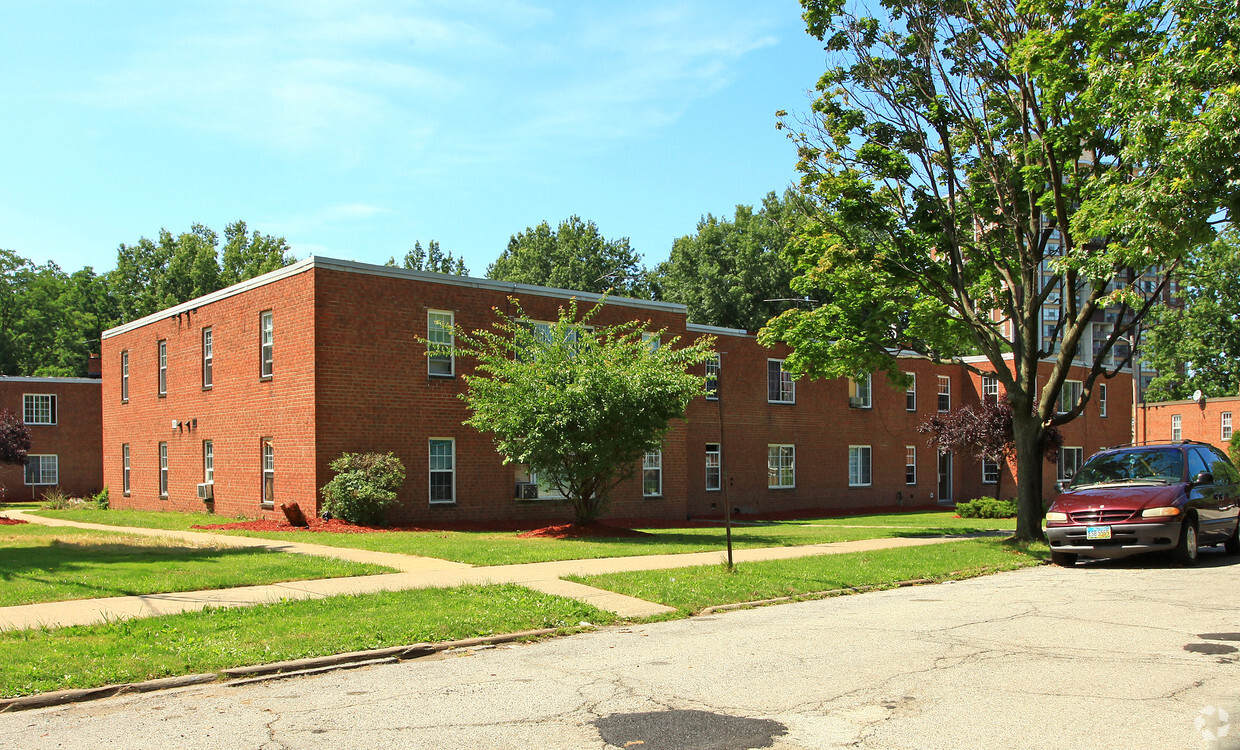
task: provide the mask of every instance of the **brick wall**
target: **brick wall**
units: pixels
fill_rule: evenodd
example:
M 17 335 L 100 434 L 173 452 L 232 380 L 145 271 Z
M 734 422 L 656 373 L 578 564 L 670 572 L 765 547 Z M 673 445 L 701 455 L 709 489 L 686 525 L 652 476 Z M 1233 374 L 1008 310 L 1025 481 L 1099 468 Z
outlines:
M 24 394 L 50 394 L 56 396 L 56 425 L 29 424 L 31 435 L 31 454 L 53 454 L 57 456 L 59 489 L 72 496 L 81 497 L 98 492 L 103 486 L 101 431 L 101 384 L 99 380 L 80 378 L 40 378 L 0 377 L 0 409 L 10 409 L 23 416 Z M 0 485 L 3 489 L 3 500 L 10 501 L 40 499 L 52 486 L 26 485 L 24 466 L 0 465 Z
M 1189 400 L 1138 404 L 1137 435 L 1140 442 L 1161 442 L 1173 440 L 1172 424 L 1174 415 L 1180 417 L 1181 434 L 1180 439 L 1209 443 L 1223 450 L 1228 451 L 1228 440 L 1223 438 L 1223 414 L 1230 415 L 1232 420 L 1240 419 L 1240 397 L 1208 398 L 1200 403 Z

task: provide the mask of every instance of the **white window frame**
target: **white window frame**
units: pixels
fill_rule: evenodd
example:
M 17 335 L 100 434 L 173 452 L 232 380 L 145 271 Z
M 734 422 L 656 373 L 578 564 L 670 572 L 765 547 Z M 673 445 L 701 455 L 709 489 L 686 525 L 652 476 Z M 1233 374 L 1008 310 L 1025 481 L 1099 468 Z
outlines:
M 999 474 L 1001 470 L 999 462 L 989 460 L 984 458 L 981 460 L 982 484 L 997 485 L 999 480 Z
M 122 489 L 123 495 L 128 496 L 131 491 L 131 459 L 130 444 L 122 444 Z
M 872 374 L 867 373 L 863 379 L 848 378 L 849 390 L 849 408 L 856 409 L 871 409 L 873 405 L 872 402 Z
M 214 480 L 214 463 L 213 440 L 203 440 L 203 483 L 213 484 Z
M 867 487 L 872 486 L 872 445 L 850 445 L 848 451 L 849 487 Z
M 767 403 L 790 404 L 795 404 L 795 381 L 790 373 L 784 369 L 784 359 L 767 358 L 767 374 L 768 378 L 767 389 Z M 776 399 L 771 399 L 772 385 L 771 379 L 772 375 L 771 363 L 778 363 L 778 390 Z
M 58 420 L 57 405 L 57 394 L 27 393 L 23 395 L 23 424 L 34 425 L 55 426 Z M 40 408 L 41 404 L 45 408 Z
M 796 464 L 794 444 L 768 444 L 768 489 L 788 489 L 795 488 L 795 468 Z M 789 481 L 784 482 L 786 471 Z
M 169 494 L 169 467 L 168 442 L 158 442 L 159 469 L 159 496 L 162 498 L 167 498 Z
M 937 412 L 942 413 L 950 412 L 951 407 L 951 380 L 949 376 L 938 375 L 937 378 L 937 384 L 938 388 L 937 395 Z
M 1065 380 L 1061 387 L 1058 408 L 1058 413 L 1065 414 L 1072 410 L 1080 399 L 1083 391 L 1083 385 L 1082 381 L 1074 380 Z
M 643 456 L 642 463 L 642 497 L 661 497 L 663 489 L 662 476 L 662 449 L 651 451 L 646 451 Z M 653 480 L 655 485 L 652 493 L 651 480 Z
M 1083 462 L 1083 448 L 1078 446 L 1064 446 L 1060 448 L 1057 464 L 1057 470 L 1058 480 L 1062 482 L 1070 480 L 1080 468 Z M 1064 460 L 1069 451 L 1075 456 L 1075 464 L 1072 475 L 1066 476 L 1064 471 L 1065 461 Z
M 202 389 L 208 390 L 213 388 L 213 328 L 207 327 L 202 330 Z
M 157 345 L 158 371 L 157 390 L 157 395 L 164 398 L 167 394 L 167 340 L 158 340 Z
M 721 443 L 707 443 L 705 447 L 705 491 L 722 491 L 722 458 Z
M 428 441 L 428 502 L 432 505 L 451 505 L 456 503 L 456 460 L 455 437 L 430 437 Z M 434 477 L 438 474 L 450 474 L 451 495 L 450 499 L 434 499 Z M 437 461 L 441 461 L 445 457 L 441 454 L 437 455 L 434 450 L 437 444 L 441 445 L 446 443 L 450 448 L 447 454 L 448 466 L 444 468 L 441 462 L 437 466 Z
M 1182 441 L 1182 418 L 1180 414 L 1176 414 L 1171 416 L 1171 441 Z
M 123 404 L 129 400 L 129 351 L 124 349 L 121 353 L 121 398 Z
M 643 332 L 642 335 L 642 342 L 647 345 L 650 352 L 653 353 L 658 349 L 661 344 L 661 337 L 653 333 Z
M 992 374 L 983 374 L 981 379 L 983 403 L 989 397 L 994 398 L 997 404 L 999 396 L 999 382 L 997 376 Z
M 428 347 L 432 351 L 427 358 L 428 372 L 429 377 L 451 378 L 455 376 L 455 341 L 452 329 L 455 323 L 454 312 L 445 310 L 428 309 L 427 316 L 427 333 Z M 436 371 L 436 364 L 441 366 L 446 363 L 447 367 L 446 371 Z M 441 352 L 436 355 L 435 351 Z M 446 327 L 444 321 L 446 317 Z
M 1107 393 L 1107 384 L 1099 384 L 1099 392 L 1098 396 L 1099 408 L 1099 414 L 1100 418 L 1105 418 L 1108 416 Z
M 28 454 L 23 474 L 24 484 L 28 486 L 53 486 L 59 484 L 58 459 L 58 454 Z M 30 470 L 37 465 L 37 476 Z
M 905 393 L 906 397 L 906 411 L 911 412 L 916 412 L 917 408 L 916 385 L 916 373 L 912 372 L 905 372 L 911 379 Z
M 916 446 L 906 446 L 906 462 L 905 466 L 906 472 L 906 486 L 912 486 L 917 484 L 917 470 L 916 455 L 917 451 Z
M 275 508 L 275 479 L 274 442 L 271 437 L 261 437 L 260 442 L 260 465 L 261 473 L 260 496 L 260 507 L 270 509 Z M 270 497 L 267 490 L 270 485 Z
M 719 400 L 719 377 L 721 369 L 721 357 L 718 353 L 714 353 L 706 360 L 704 369 L 705 377 L 704 387 L 705 389 L 705 399 L 715 401 Z
M 1222 412 L 1220 416 L 1221 438 L 1224 441 L 1230 441 L 1233 433 L 1232 412 Z
M 260 312 L 260 379 L 273 378 L 274 366 L 274 322 L 272 309 Z

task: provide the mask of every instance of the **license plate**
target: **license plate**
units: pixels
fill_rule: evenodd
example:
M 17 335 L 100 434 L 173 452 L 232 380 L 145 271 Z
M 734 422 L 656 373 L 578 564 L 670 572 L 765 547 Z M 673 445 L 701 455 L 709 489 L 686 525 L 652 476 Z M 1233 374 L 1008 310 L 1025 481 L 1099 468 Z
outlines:
M 1112 538 L 1111 526 L 1089 526 L 1086 530 L 1086 540 L 1108 540 Z

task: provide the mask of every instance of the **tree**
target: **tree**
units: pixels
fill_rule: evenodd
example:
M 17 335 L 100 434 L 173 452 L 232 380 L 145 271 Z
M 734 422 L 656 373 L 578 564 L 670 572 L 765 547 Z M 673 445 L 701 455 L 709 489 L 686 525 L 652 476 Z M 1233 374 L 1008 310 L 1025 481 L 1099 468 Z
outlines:
M 23 465 L 27 462 L 27 455 L 31 447 L 31 437 L 29 427 L 24 424 L 22 417 L 16 410 L 6 408 L 0 411 L 0 463 Z
M 794 226 L 796 195 L 790 191 L 781 199 L 771 192 L 756 213 L 751 206 L 737 205 L 733 220 L 721 219 L 708 214 L 699 221 L 696 234 L 678 238 L 673 244 L 669 259 L 657 267 L 661 299 L 687 305 L 689 319 L 699 323 L 756 331 L 769 319 L 788 307 L 794 294 L 789 283 L 795 274 L 792 266 L 781 254 Z
M 831 63 L 819 82 L 811 113 L 802 121 L 780 120 L 798 147 L 801 187 L 814 208 L 788 249 L 798 273 L 793 289 L 830 288 L 834 297 L 813 310 L 789 310 L 771 322 L 761 339 L 786 341 L 795 348 L 787 363 L 796 373 L 835 378 L 882 370 L 901 381 L 894 354 L 910 351 L 940 362 L 969 354 L 986 355 L 1011 404 L 1018 477 L 1018 538 L 1041 538 L 1041 457 L 1046 431 L 1080 416 L 1098 380 L 1118 373 L 1102 364 L 1149 311 L 1186 251 L 1212 238 L 1215 214 L 1240 209 L 1240 182 L 1234 147 L 1240 139 L 1240 92 L 1234 84 L 1240 65 L 1236 8 L 1219 0 L 1079 0 L 999 0 L 995 2 L 916 0 L 850 13 L 842 0 L 802 0 L 809 33 L 826 43 Z M 1064 414 L 1056 406 L 1072 361 L 1094 355 L 1078 401 Z M 1056 319 L 1043 321 L 1043 308 L 1052 293 L 1062 301 Z M 1082 351 L 1082 341 L 1097 334 L 1098 352 Z M 1104 308 L 1116 311 L 1111 323 L 1094 325 Z M 1144 277 L 1156 279 L 1152 293 L 1137 283 Z M 1048 358 L 1054 363 L 1039 376 L 1039 361 Z
M 486 330 L 454 330 L 460 354 L 476 358 L 475 373 L 464 375 L 466 390 L 461 396 L 472 413 L 465 423 L 492 435 L 504 462 L 524 464 L 562 492 L 574 509 L 579 525 L 595 520 L 605 508 L 613 487 L 634 474 L 645 452 L 659 450 L 671 420 L 683 417 L 689 402 L 703 392 L 703 378 L 685 371 L 710 356 L 711 336 L 679 348 L 677 337 L 654 345 L 643 339 L 644 323 L 636 320 L 608 326 L 595 326 L 590 322 L 604 307 L 606 299 L 579 318 L 575 301 L 561 308 L 554 324 L 529 325 L 517 299 L 510 299 L 516 311 L 510 315 L 496 309 L 498 321 Z M 425 342 L 431 354 L 435 345 Z
M 470 273 L 462 258 L 454 258 L 451 252 L 446 253 L 442 252 L 438 242 L 432 239 L 429 244 L 429 252 L 423 249 L 419 241 L 415 241 L 415 247 L 406 252 L 402 262 L 402 267 L 406 269 L 456 275 L 466 276 Z M 394 257 L 390 257 L 385 265 L 393 267 L 397 265 Z
M 596 224 L 574 215 L 563 221 L 553 230 L 546 221 L 511 237 L 507 247 L 497 260 L 486 269 L 487 278 L 511 282 L 599 293 L 611 290 L 622 296 L 650 298 L 649 288 L 637 254 L 630 248 L 628 238 L 609 240 L 602 236 Z
M 1240 297 L 1235 290 L 1235 280 L 1240 278 L 1240 232 L 1233 227 L 1223 233 L 1219 239 L 1194 252 L 1177 275 L 1178 293 L 1184 307 L 1161 306 L 1151 313 L 1145 339 L 1144 360 L 1158 372 L 1147 391 L 1147 399 L 1152 401 L 1186 399 L 1198 388 L 1210 396 L 1236 395 L 1240 390 Z

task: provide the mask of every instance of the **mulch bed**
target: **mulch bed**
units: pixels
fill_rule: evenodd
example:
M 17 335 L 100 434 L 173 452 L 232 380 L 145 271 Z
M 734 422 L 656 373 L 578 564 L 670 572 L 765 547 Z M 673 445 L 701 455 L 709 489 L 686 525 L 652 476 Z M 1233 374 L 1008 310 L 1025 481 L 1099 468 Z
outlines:
M 584 524 L 565 524 L 549 526 L 528 531 L 518 534 L 518 538 L 544 538 L 567 539 L 611 537 L 621 537 L 626 538 L 655 536 L 648 533 L 625 528 L 614 527 L 595 522 Z
M 0 525 L 16 525 L 25 524 L 29 522 L 24 520 L 18 519 L 11 519 L 0 515 Z
M 643 537 L 652 535 L 643 532 L 602 524 L 597 522 L 584 525 L 562 524 L 528 530 L 529 524 L 507 523 L 459 523 L 439 525 L 433 528 L 413 526 L 378 527 L 355 525 L 339 519 L 324 520 L 317 517 L 309 517 L 309 528 L 294 527 L 282 519 L 271 519 L 192 526 L 191 528 L 209 530 L 214 529 L 277 532 L 290 532 L 305 531 L 339 533 L 386 533 L 396 531 L 438 532 L 449 531 L 525 531 L 517 536 L 524 538 L 552 538 Z

